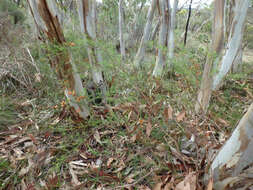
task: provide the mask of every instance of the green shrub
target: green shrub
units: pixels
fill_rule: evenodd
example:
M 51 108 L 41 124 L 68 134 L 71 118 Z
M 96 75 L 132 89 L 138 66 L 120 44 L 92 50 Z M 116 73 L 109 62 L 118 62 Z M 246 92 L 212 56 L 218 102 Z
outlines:
M 20 22 L 20 24 L 21 22 L 22 24 L 25 19 L 25 17 L 23 13 L 17 5 L 18 4 L 16 4 L 9 0 L 1 0 L 0 3 L 0 12 L 7 12 L 9 16 L 10 15 L 13 19 L 13 23 L 16 24 Z

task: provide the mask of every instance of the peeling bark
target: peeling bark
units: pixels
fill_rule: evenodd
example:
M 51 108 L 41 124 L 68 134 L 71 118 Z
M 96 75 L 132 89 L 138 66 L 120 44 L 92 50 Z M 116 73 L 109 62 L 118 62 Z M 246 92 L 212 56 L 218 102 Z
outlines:
M 60 47 L 58 51 L 54 56 L 50 58 L 52 68 L 55 68 L 59 78 L 63 83 L 65 90 L 65 94 L 68 99 L 70 104 L 74 109 L 76 113 L 80 118 L 85 119 L 89 116 L 89 110 L 87 106 L 87 102 L 83 99 L 84 97 L 84 89 L 80 77 L 76 71 L 75 66 L 71 59 L 70 55 L 67 49 L 66 43 L 60 23 L 58 18 L 55 2 L 52 0 L 27 0 L 32 15 L 36 24 L 37 28 L 41 34 L 44 34 L 44 38 L 42 38 L 44 42 L 48 41 L 51 43 Z
M 219 88 L 223 79 L 227 73 L 228 73 L 231 68 L 234 61 L 240 50 L 243 34 L 243 30 L 246 18 L 247 12 L 248 9 L 250 4 L 250 0 L 237 0 L 236 2 L 235 0 L 234 17 L 232 23 L 228 40 L 228 42 L 225 54 L 222 59 L 220 69 L 219 67 L 218 72 L 214 77 L 213 85 L 212 86 L 213 90 L 215 90 Z
M 153 72 L 153 76 L 157 77 L 162 75 L 162 72 L 165 64 L 166 56 L 166 51 L 165 49 L 167 46 L 168 27 L 169 23 L 169 12 L 168 8 L 169 8 L 167 0 L 160 0 L 160 2 L 159 3 L 162 16 L 161 25 L 159 35 L 159 41 L 158 46 L 159 44 L 158 50 L 158 54 L 156 58 L 156 64 Z
M 232 134 L 232 135 L 219 152 L 213 162 L 211 166 L 211 170 L 210 174 L 214 175 L 213 176 L 214 182 L 214 190 L 239 189 L 246 189 L 253 186 L 253 156 L 252 158 L 253 152 L 253 103 L 249 108 L 247 112 L 243 117 L 238 125 Z
M 86 38 L 88 43 L 87 47 L 89 62 L 92 68 L 92 77 L 94 82 L 99 88 L 101 92 L 103 100 L 103 103 L 106 103 L 106 84 L 104 80 L 102 70 L 100 64 L 101 62 L 102 64 L 102 58 L 100 50 L 96 47 L 95 46 L 92 42 L 96 42 L 96 37 L 97 39 L 96 32 L 96 2 L 92 0 L 79 0 L 78 3 L 78 9 L 81 28 L 81 31 L 85 34 L 83 38 Z
M 140 67 L 143 61 L 145 55 L 145 51 L 150 34 L 151 30 L 152 23 L 156 7 L 157 7 L 157 0 L 152 0 L 152 2 L 148 12 L 147 21 L 145 27 L 143 36 L 137 53 L 134 61 L 134 65 L 137 67 Z
M 213 62 L 216 63 L 219 61 L 221 53 L 224 47 L 224 7 L 225 3 L 224 0 L 215 0 L 214 7 L 214 18 L 212 32 L 212 48 L 211 48 L 216 55 L 216 56 L 209 54 L 206 61 L 202 78 L 201 85 L 196 104 L 195 105 L 195 110 L 197 113 L 202 112 L 205 114 L 207 111 L 212 91 L 212 85 L 213 77 L 211 72 L 213 67 Z

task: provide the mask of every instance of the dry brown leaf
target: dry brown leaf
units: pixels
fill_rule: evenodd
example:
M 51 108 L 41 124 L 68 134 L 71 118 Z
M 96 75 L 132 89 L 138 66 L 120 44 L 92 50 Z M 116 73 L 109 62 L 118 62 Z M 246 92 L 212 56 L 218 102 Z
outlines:
M 221 118 L 218 118 L 218 122 L 219 122 L 225 126 L 225 127 L 230 125 L 229 124 L 229 123 L 225 120 Z
M 146 134 L 149 138 L 150 137 L 152 129 L 152 126 L 150 122 L 149 121 L 146 127 Z
M 158 183 L 154 186 L 152 190 L 162 190 L 162 186 L 163 184 L 164 183 L 160 182 Z
M 208 183 L 207 190 L 213 190 L 213 178 L 211 178 Z
M 114 161 L 114 158 L 109 158 L 107 162 L 107 167 L 110 167 L 112 162 Z
M 173 116 L 173 110 L 171 106 L 169 106 L 167 110 L 168 118 L 169 119 L 171 120 Z
M 186 112 L 184 110 L 178 114 L 176 118 L 176 121 L 179 122 L 183 120 L 186 114 Z
M 164 118 L 166 122 L 167 122 L 173 118 L 173 110 L 171 106 L 169 106 L 165 108 L 164 111 Z
M 130 141 L 134 143 L 135 142 L 137 138 L 137 134 L 134 134 L 130 139 Z
M 197 180 L 195 172 L 192 172 L 188 174 L 183 181 L 182 181 L 176 186 L 175 190 L 196 190 L 196 178 Z

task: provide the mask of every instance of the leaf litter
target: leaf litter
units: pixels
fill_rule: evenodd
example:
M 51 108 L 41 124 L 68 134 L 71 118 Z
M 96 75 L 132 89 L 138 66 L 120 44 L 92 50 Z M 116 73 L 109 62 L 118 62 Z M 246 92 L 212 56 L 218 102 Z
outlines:
M 155 85 L 149 82 L 152 93 L 138 88 L 134 89 L 139 93 L 139 101 L 132 101 L 111 105 L 95 107 L 93 118 L 82 124 L 78 120 L 72 121 L 67 119 L 72 116 L 67 107 L 57 106 L 52 112 L 52 108 L 41 107 L 37 114 L 42 117 L 34 118 L 29 110 L 23 120 L 0 131 L 0 148 L 1 164 L 5 164 L 0 174 L 1 184 L 4 189 L 107 189 L 174 190 L 195 190 L 205 189 L 210 190 L 214 187 L 211 179 L 206 186 L 202 180 L 212 159 L 209 150 L 218 150 L 228 136 L 227 130 L 231 124 L 228 118 L 216 115 L 215 108 L 208 113 L 206 117 L 194 115 L 186 106 L 175 98 L 159 97 L 158 94 L 168 93 L 160 81 L 155 81 Z M 219 98 L 217 94 L 213 96 L 218 103 L 224 103 L 222 92 L 215 92 L 221 94 Z M 182 89 L 188 89 L 187 85 L 180 80 L 176 81 Z M 246 97 L 236 96 L 247 102 Z M 247 88 L 247 94 L 253 93 Z M 16 178 L 21 179 L 15 182 Z

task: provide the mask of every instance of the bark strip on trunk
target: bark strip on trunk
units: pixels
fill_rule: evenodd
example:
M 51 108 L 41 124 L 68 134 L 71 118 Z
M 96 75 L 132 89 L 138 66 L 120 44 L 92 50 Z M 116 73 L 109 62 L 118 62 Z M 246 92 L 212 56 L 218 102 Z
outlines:
M 214 182 L 214 190 L 240 189 L 250 189 L 253 185 L 253 140 L 253 103 L 249 108 L 247 112 L 243 117 L 238 125 L 232 134 L 232 135 L 221 149 L 212 163 L 211 168 L 210 174 L 212 174 Z
M 215 0 L 214 5 L 214 18 L 212 32 L 212 45 L 211 49 L 213 50 L 213 53 L 208 54 L 202 77 L 201 85 L 196 104 L 195 105 L 195 110 L 197 113 L 202 112 L 205 114 L 208 108 L 211 95 L 212 91 L 212 85 L 213 77 L 211 72 L 213 67 L 213 63 L 215 62 L 215 63 L 219 61 L 221 53 L 223 49 L 224 39 L 224 0 Z M 211 55 L 215 53 L 217 55 Z
M 163 69 L 165 65 L 166 58 L 167 40 L 168 32 L 169 18 L 168 1 L 166 0 L 160 0 L 160 3 L 159 3 L 162 16 L 160 31 L 159 33 L 158 54 L 156 58 L 156 64 L 153 72 L 153 76 L 157 77 L 162 75 Z
M 250 0 L 239 0 L 235 1 L 235 7 L 234 9 L 235 13 L 232 23 L 228 40 L 229 39 L 225 54 L 222 59 L 220 69 L 219 67 L 218 72 L 214 77 L 213 86 L 212 85 L 213 90 L 215 90 L 219 88 L 223 79 L 229 71 L 231 68 L 234 61 L 236 57 L 239 53 L 243 35 L 243 30 L 246 18 L 247 12 L 248 9 L 250 4 Z
M 28 4 L 36 25 L 41 34 L 44 34 L 44 42 L 48 41 L 53 44 L 57 47 L 59 47 L 57 51 L 54 56 L 50 58 L 51 66 L 55 69 L 59 79 L 61 80 L 64 86 L 65 90 L 65 94 L 69 101 L 70 106 L 72 106 L 77 114 L 80 118 L 85 119 L 89 116 L 89 110 L 86 102 L 84 98 L 85 91 L 82 84 L 79 74 L 76 72 L 74 63 L 72 62 L 70 54 L 67 49 L 66 43 L 57 13 L 55 2 L 52 0 L 28 0 Z

